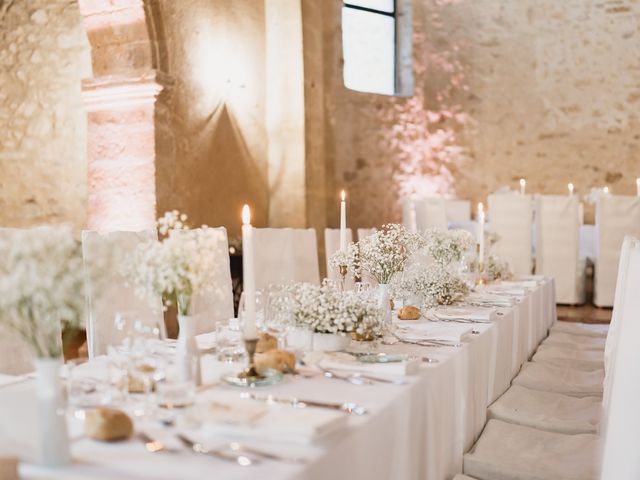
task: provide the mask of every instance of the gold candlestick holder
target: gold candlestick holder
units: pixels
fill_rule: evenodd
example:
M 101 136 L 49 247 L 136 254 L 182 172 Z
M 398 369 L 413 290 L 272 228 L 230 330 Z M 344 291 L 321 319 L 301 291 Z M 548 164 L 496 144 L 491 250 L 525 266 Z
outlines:
M 478 277 L 476 283 L 476 285 L 481 285 L 485 284 L 484 271 L 484 262 L 480 261 L 478 263 Z
M 272 385 L 279 382 L 283 376 L 281 372 L 271 369 L 261 372 L 256 369 L 255 360 L 255 356 L 258 340 L 258 338 L 245 338 L 244 341 L 248 359 L 248 364 L 247 368 L 239 372 L 234 372 L 221 376 L 225 382 L 235 386 L 248 387 L 252 388 L 258 386 Z
M 348 272 L 348 266 L 346 265 L 340 265 L 339 268 L 339 272 L 341 276 L 341 290 L 343 291 L 345 290 L 345 286 L 346 276 Z

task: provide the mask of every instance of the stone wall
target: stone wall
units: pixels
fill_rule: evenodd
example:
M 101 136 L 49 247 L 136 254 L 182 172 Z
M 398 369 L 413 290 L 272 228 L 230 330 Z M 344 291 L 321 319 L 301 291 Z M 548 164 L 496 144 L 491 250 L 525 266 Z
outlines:
M 69 0 L 0 0 L 0 226 L 17 226 L 21 227 L 50 222 L 71 222 L 77 230 L 84 226 L 86 215 L 86 123 L 80 95 L 80 80 L 91 75 L 91 64 L 86 36 L 81 25 L 77 2 Z
M 632 0 L 515 0 L 414 0 L 414 28 L 415 90 L 413 98 L 387 97 L 345 90 L 341 78 L 340 7 L 337 1 L 325 5 L 326 96 L 329 162 L 334 166 L 333 183 L 348 189 L 352 200 L 351 219 L 356 226 L 368 226 L 400 218 L 399 196 L 409 193 L 436 193 L 479 201 L 503 184 L 516 188 L 519 177 L 527 177 L 529 192 L 566 193 L 566 184 L 571 180 L 582 195 L 591 187 L 608 184 L 614 193 L 635 194 L 635 178 L 640 172 L 638 103 L 640 99 L 640 58 L 637 51 L 640 4 Z M 337 214 L 332 210 L 332 223 L 337 225 Z

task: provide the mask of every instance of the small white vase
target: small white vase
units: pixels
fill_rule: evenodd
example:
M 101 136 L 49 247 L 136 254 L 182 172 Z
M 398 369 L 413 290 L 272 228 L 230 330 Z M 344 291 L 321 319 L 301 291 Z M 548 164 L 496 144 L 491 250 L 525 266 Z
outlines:
M 37 358 L 34 362 L 36 377 L 36 392 L 38 408 L 38 418 L 40 429 L 39 460 L 42 465 L 49 467 L 63 466 L 70 463 L 70 452 L 64 396 L 62 385 L 60 378 L 60 372 L 63 362 L 61 358 Z
M 320 333 L 313 333 L 312 345 L 313 351 L 319 351 L 332 352 L 345 350 L 349 345 L 351 341 L 350 335 L 342 334 Z
M 378 306 L 383 312 L 383 321 L 386 325 L 390 326 L 392 322 L 391 302 L 389 292 L 389 284 L 379 284 L 377 288 L 378 302 Z
M 176 345 L 176 359 L 184 381 L 194 379 L 196 386 L 200 386 L 202 382 L 201 376 L 200 353 L 196 341 L 197 317 L 185 315 L 178 315 L 179 332 Z

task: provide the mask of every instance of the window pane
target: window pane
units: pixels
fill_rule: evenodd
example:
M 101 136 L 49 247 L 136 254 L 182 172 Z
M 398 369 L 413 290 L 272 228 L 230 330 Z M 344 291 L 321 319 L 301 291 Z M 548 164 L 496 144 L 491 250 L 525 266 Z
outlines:
M 395 91 L 395 21 L 393 17 L 367 12 L 346 7 L 343 7 L 342 12 L 344 69 L 344 82 L 346 87 L 358 91 L 393 95 Z
M 344 3 L 347 4 L 359 6 L 391 13 L 395 12 L 394 11 L 394 0 L 345 0 Z

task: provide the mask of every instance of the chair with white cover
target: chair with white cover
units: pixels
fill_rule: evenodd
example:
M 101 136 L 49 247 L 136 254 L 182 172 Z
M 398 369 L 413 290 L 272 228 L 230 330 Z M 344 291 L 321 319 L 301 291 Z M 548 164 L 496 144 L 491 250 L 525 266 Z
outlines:
M 111 339 L 115 316 L 119 313 L 133 315 L 144 324 L 161 329 L 161 335 L 165 336 L 165 331 L 161 298 L 151 305 L 149 300 L 139 298 L 130 283 L 121 273 L 121 268 L 127 258 L 140 244 L 157 240 L 156 230 L 148 230 L 136 232 L 127 231 L 101 232 L 84 230 L 82 234 L 82 253 L 85 264 L 97 262 L 104 271 L 101 275 L 100 295 L 96 294 L 95 287 L 89 282 L 86 289 L 88 314 L 86 326 L 88 353 L 91 358 L 107 353 L 107 347 Z
M 435 228 L 446 230 L 448 226 L 444 199 L 439 197 L 427 197 L 414 200 L 416 223 L 416 228 L 418 232 L 423 232 L 428 229 Z
M 511 194 L 493 194 L 488 197 L 489 212 L 492 232 L 498 234 L 500 238 L 495 247 L 496 253 L 508 262 L 514 274 L 530 274 L 532 259 L 532 225 L 533 213 L 531 197 L 527 195 L 509 193 Z
M 594 305 L 601 307 L 613 306 L 616 276 L 620 251 L 625 235 L 640 237 L 640 197 L 601 195 L 598 199 L 596 207 L 597 247 L 597 257 L 595 262 L 594 283 Z
M 617 336 L 607 375 L 608 379 L 605 385 L 608 391 L 605 400 L 605 413 L 603 433 L 604 440 L 603 463 L 601 480 L 634 480 L 640 478 L 640 457 L 637 452 L 637 447 L 640 442 L 640 412 L 638 408 L 640 401 L 640 350 L 637 345 L 640 333 L 640 296 L 637 288 L 640 283 L 640 241 L 633 239 L 633 248 L 630 253 L 627 285 L 631 285 L 634 291 L 630 294 L 625 293 L 620 303 L 622 319 L 617 325 Z
M 568 348 L 555 345 L 547 345 L 541 344 L 537 349 L 531 360 L 534 362 L 539 362 L 561 366 L 565 366 L 580 370 L 585 370 L 590 371 L 595 370 L 604 369 L 604 354 L 603 350 L 584 350 Z
M 557 195 L 537 195 L 536 200 L 536 273 L 554 278 L 556 291 L 556 302 L 562 304 L 579 304 L 584 303 L 585 291 L 585 262 L 579 258 L 579 204 L 577 196 Z
M 576 335 L 569 333 L 553 331 L 547 338 L 542 341 L 541 345 L 549 346 L 553 345 L 573 350 L 604 350 L 606 341 L 606 337 L 592 336 Z
M 445 202 L 445 207 L 447 222 L 450 223 L 465 223 L 471 221 L 471 206 L 470 201 L 466 200 L 448 199 Z
M 376 232 L 378 230 L 375 228 L 359 228 L 357 229 L 357 233 L 358 241 L 359 241 L 368 236 Z
M 341 276 L 338 268 L 331 265 L 331 256 L 340 249 L 340 229 L 333 229 L 325 228 L 324 234 L 327 278 L 339 282 L 341 281 Z M 345 281 L 345 288 L 350 290 L 353 286 L 353 277 L 351 274 L 347 274 Z M 346 231 L 346 235 L 347 245 L 352 242 L 352 231 L 349 227 Z
M 214 251 L 215 263 L 211 284 L 200 291 L 194 292 L 191 308 L 191 314 L 197 318 L 196 334 L 208 333 L 214 331 L 217 323 L 225 321 L 234 317 L 233 289 L 230 268 L 229 248 L 227 231 L 225 227 L 206 228 L 206 231 L 211 238 L 211 247 Z
M 273 228 L 255 228 L 254 236 L 255 287 L 259 290 L 264 289 L 271 284 L 282 284 L 294 282 L 306 282 L 316 284 L 320 284 L 320 279 L 317 250 L 316 233 L 315 229 Z

